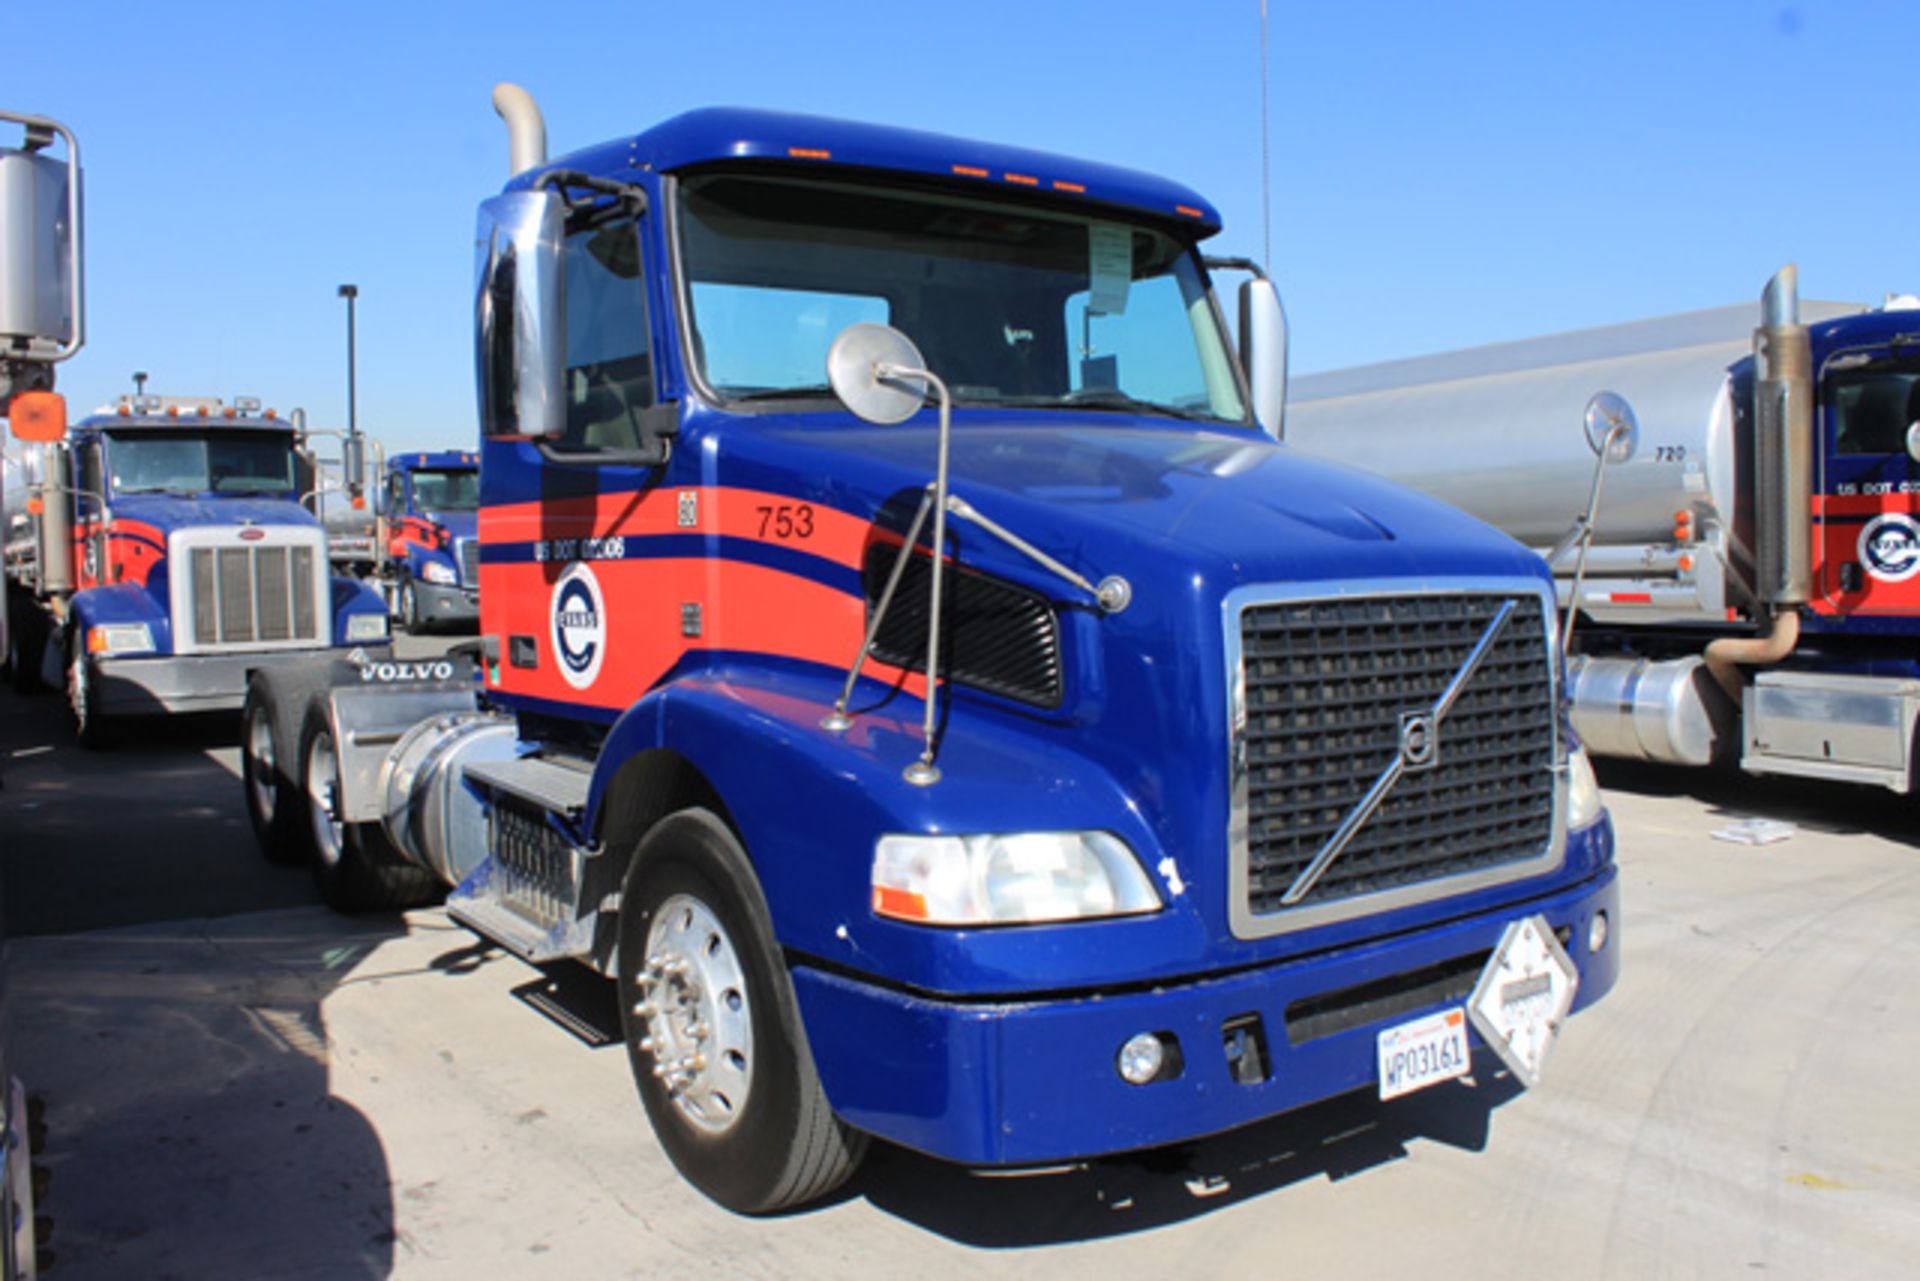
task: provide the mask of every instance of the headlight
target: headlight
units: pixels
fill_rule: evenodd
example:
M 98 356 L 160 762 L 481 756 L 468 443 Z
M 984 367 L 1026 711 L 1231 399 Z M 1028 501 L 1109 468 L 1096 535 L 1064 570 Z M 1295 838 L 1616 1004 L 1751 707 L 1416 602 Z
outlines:
M 1568 753 L 1569 800 L 1568 819 L 1570 829 L 1584 827 L 1598 820 L 1605 811 L 1598 783 L 1589 759 L 1583 748 L 1576 747 Z
M 109 624 L 94 626 L 88 630 L 86 646 L 89 653 L 100 654 L 120 654 L 150 652 L 154 649 L 150 628 L 145 624 Z
M 882 916 L 925 924 L 978 925 L 1084 919 L 1148 913 L 1161 908 L 1161 899 L 1131 849 L 1116 837 L 1098 831 L 962 836 L 887 835 L 877 842 L 872 877 L 874 911 Z
M 346 640 L 350 642 L 360 642 L 385 639 L 388 635 L 388 620 L 385 613 L 353 613 L 346 618 Z
M 457 574 L 451 566 L 444 563 L 435 561 L 426 563 L 423 568 L 422 576 L 427 583 L 450 586 L 457 584 Z

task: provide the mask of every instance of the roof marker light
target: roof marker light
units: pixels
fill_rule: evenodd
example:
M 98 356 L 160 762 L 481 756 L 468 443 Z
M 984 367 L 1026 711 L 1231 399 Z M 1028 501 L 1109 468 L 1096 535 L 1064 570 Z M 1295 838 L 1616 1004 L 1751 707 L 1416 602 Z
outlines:
M 1202 210 L 1184 205 L 1176 205 L 1175 208 L 1178 213 L 1191 217 L 1198 218 L 1204 218 L 1205 214 Z
M 179 417 L 179 406 L 167 406 L 166 413 L 168 417 L 175 418 Z
M 1026 186 L 1039 186 L 1039 179 L 1033 176 L 1009 172 L 1004 174 L 1004 178 L 1008 182 Z
M 831 151 L 824 149 L 789 146 L 788 155 L 793 158 L 821 160 L 831 159 Z
M 992 174 L 986 169 L 967 165 L 955 164 L 950 167 L 956 175 L 978 178 L 990 178 Z
M 1054 179 L 1052 185 L 1056 190 L 1076 194 L 1085 194 L 1087 189 L 1083 184 Z
M 223 416 L 228 419 L 232 419 L 237 417 L 237 408 L 231 406 L 224 408 Z
M 120 416 L 131 416 L 132 410 L 132 406 L 124 403 L 119 406 L 117 411 Z

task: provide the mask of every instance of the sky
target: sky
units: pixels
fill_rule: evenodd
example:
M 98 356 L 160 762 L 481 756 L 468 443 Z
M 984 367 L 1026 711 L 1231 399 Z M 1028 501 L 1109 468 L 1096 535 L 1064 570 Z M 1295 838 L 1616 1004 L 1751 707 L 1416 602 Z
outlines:
M 0 108 L 55 117 L 78 135 L 86 178 L 88 343 L 57 375 L 74 417 L 131 390 L 138 369 L 154 393 L 259 397 L 282 412 L 304 406 L 314 426 L 346 425 L 346 310 L 337 285 L 357 284 L 357 420 L 392 450 L 468 446 L 476 438 L 470 327 L 474 209 L 507 179 L 507 137 L 488 100 L 495 81 L 521 83 L 543 107 L 553 155 L 636 132 L 689 108 L 723 104 L 827 114 L 1033 147 L 1164 174 L 1206 194 L 1227 222 L 1208 250 L 1263 259 L 1286 299 L 1296 374 L 1754 299 L 1774 269 L 1797 261 L 1803 297 L 1871 302 L 1920 286 L 1905 236 L 1920 198 L 1920 168 L 1908 152 L 1911 85 L 1898 51 L 1920 47 L 1920 6 L 1909 0 L 1390 0 L 1337 4 L 1270 0 L 1267 19 L 1267 188 L 1264 201 L 1260 0 L 979 0 L 943 5 L 861 0 L 679 0 L 533 4 L 244 0 L 65 0 L 12 24 Z

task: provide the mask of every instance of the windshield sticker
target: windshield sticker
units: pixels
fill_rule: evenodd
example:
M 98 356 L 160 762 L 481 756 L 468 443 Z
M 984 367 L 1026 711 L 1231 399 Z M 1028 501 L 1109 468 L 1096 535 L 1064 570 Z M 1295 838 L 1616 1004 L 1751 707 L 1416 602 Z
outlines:
M 1089 311 L 1097 314 L 1120 315 L 1125 312 L 1132 273 L 1132 231 L 1127 227 L 1115 224 L 1096 223 L 1089 227 Z
M 1869 575 L 1877 580 L 1890 583 L 1905 581 L 1920 571 L 1920 528 L 1911 517 L 1900 514 L 1882 514 L 1871 521 L 1863 528 L 1858 545 L 1859 557 Z
M 600 671 L 605 651 L 606 630 L 602 602 L 604 598 L 592 570 L 584 563 L 575 563 L 556 583 L 552 598 L 552 638 L 562 677 L 572 688 L 584 690 L 593 685 Z

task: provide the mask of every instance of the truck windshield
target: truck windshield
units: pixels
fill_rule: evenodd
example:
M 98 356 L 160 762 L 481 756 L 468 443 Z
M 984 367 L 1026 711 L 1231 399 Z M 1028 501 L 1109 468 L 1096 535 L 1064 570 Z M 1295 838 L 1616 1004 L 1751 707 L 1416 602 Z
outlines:
M 740 175 L 708 175 L 681 183 L 680 249 L 691 301 L 694 354 L 705 384 L 727 401 L 825 395 L 825 355 L 838 332 L 856 320 L 888 323 L 907 333 L 961 405 L 1074 406 L 1242 424 L 1248 419 L 1231 357 L 1202 272 L 1188 244 L 1148 224 L 870 186 Z
M 479 503 L 479 474 L 475 469 L 454 470 L 416 470 L 411 474 L 415 505 L 424 510 L 453 511 L 477 510 Z
M 225 493 L 244 494 L 285 493 L 295 490 L 294 453 L 290 436 L 285 433 L 223 430 L 215 433 L 148 431 L 108 434 L 107 461 L 115 494 L 160 493 Z

